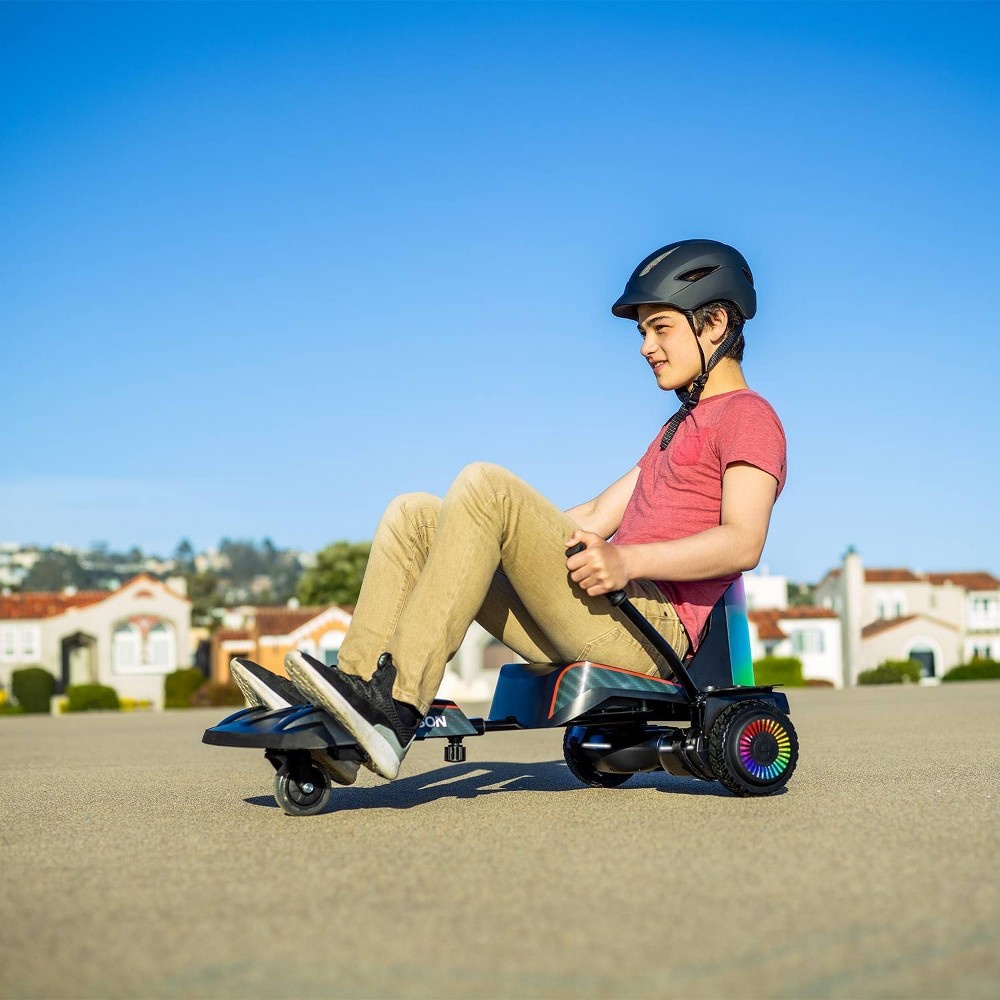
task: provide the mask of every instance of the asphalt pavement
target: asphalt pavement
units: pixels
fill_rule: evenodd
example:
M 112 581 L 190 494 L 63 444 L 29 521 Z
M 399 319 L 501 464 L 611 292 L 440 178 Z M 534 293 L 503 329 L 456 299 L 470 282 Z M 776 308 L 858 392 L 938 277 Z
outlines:
M 288 818 L 274 803 L 272 770 L 259 751 L 204 746 L 201 732 L 225 714 L 222 710 L 0 718 L 0 997 L 742 997 L 994 997 L 1000 994 L 997 871 L 999 682 L 790 692 L 802 752 L 799 767 L 783 795 L 739 800 L 715 785 L 660 774 L 639 776 L 615 790 L 579 786 L 561 760 L 561 732 L 499 733 L 467 741 L 468 762 L 444 765 L 441 740 L 416 745 L 396 782 L 386 784 L 366 771 L 356 787 L 336 790 L 329 811 L 314 817 Z

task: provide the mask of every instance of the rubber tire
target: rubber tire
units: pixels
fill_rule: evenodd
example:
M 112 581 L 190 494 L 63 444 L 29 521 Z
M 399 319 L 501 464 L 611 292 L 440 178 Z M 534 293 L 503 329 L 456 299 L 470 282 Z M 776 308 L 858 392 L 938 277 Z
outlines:
M 578 751 L 578 744 L 583 742 L 589 734 L 602 731 L 591 727 L 576 726 L 565 729 L 563 747 L 564 758 L 569 769 L 574 776 L 585 785 L 592 787 L 614 788 L 621 785 L 632 777 L 632 773 L 607 773 L 597 771 L 590 760 Z
M 275 775 L 275 799 L 286 814 L 293 816 L 315 815 L 324 811 L 328 804 L 331 796 L 331 785 L 327 774 L 314 764 L 310 763 L 305 772 L 315 789 L 309 794 L 303 792 L 299 781 L 292 777 L 287 765 L 282 767 Z
M 753 700 L 734 703 L 722 711 L 713 724 L 708 738 L 709 762 L 719 782 L 733 794 L 740 797 L 755 797 L 773 795 L 782 789 L 793 773 L 798 759 L 798 742 L 794 728 L 787 716 L 773 705 L 763 701 Z M 775 778 L 767 781 L 750 779 L 740 761 L 738 747 L 740 734 L 747 724 L 757 717 L 766 717 L 776 720 L 788 734 L 791 746 L 791 753 L 789 761 L 783 772 Z

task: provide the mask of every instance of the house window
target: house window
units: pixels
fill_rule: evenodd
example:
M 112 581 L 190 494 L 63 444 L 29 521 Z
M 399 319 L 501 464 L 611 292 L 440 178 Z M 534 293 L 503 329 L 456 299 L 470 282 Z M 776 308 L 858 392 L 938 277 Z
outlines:
M 172 666 L 173 655 L 173 637 L 171 632 L 165 624 L 161 622 L 151 628 L 148 635 L 147 644 L 148 661 L 151 666 L 167 669 Z
M 895 618 L 903 617 L 906 613 L 906 602 L 905 595 L 900 591 L 895 591 L 892 596 L 892 605 Z
M 140 645 L 141 637 L 137 627 L 128 622 L 117 627 L 114 632 L 113 643 L 113 656 L 115 667 L 125 669 L 138 667 L 140 660 Z
M 344 638 L 344 633 L 340 631 L 329 631 L 322 636 L 319 641 L 319 647 L 321 651 L 320 660 L 328 665 L 333 666 L 337 665 L 339 660 L 339 649 Z
M 791 632 L 793 651 L 798 654 L 811 653 L 823 653 L 825 648 L 823 632 L 819 629 L 804 629 Z
M 878 591 L 875 595 L 876 609 L 876 615 L 877 619 L 882 620 L 887 617 L 889 602 L 889 595 L 882 591 Z
M 2 631 L 2 638 L 0 638 L 0 652 L 5 660 L 13 660 L 16 656 L 17 651 L 16 646 L 16 631 L 12 628 L 7 628 Z
M 972 648 L 972 659 L 990 659 L 990 645 L 974 645 Z
M 37 634 L 35 628 L 25 628 L 22 632 L 22 658 L 26 660 L 32 659 L 38 656 Z

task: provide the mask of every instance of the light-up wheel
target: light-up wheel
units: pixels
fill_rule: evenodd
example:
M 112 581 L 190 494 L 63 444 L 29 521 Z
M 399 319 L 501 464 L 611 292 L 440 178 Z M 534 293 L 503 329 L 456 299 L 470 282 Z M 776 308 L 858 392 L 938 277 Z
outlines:
M 798 757 L 798 743 L 794 728 L 786 715 L 769 703 L 754 700 L 735 703 L 726 708 L 713 723 L 709 736 L 709 753 L 711 766 L 720 783 L 737 796 L 758 796 L 774 794 L 786 784 L 794 770 Z

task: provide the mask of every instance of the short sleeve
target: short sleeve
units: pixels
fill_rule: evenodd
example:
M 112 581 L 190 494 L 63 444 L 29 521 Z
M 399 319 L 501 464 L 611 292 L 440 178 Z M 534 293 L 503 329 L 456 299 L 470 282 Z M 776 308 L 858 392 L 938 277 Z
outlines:
M 786 478 L 786 440 L 783 427 L 773 408 L 762 398 L 753 393 L 735 400 L 716 430 L 716 443 L 718 450 L 721 476 L 730 464 L 742 462 L 752 465 L 773 476 L 778 483 L 777 494 L 781 494 Z

